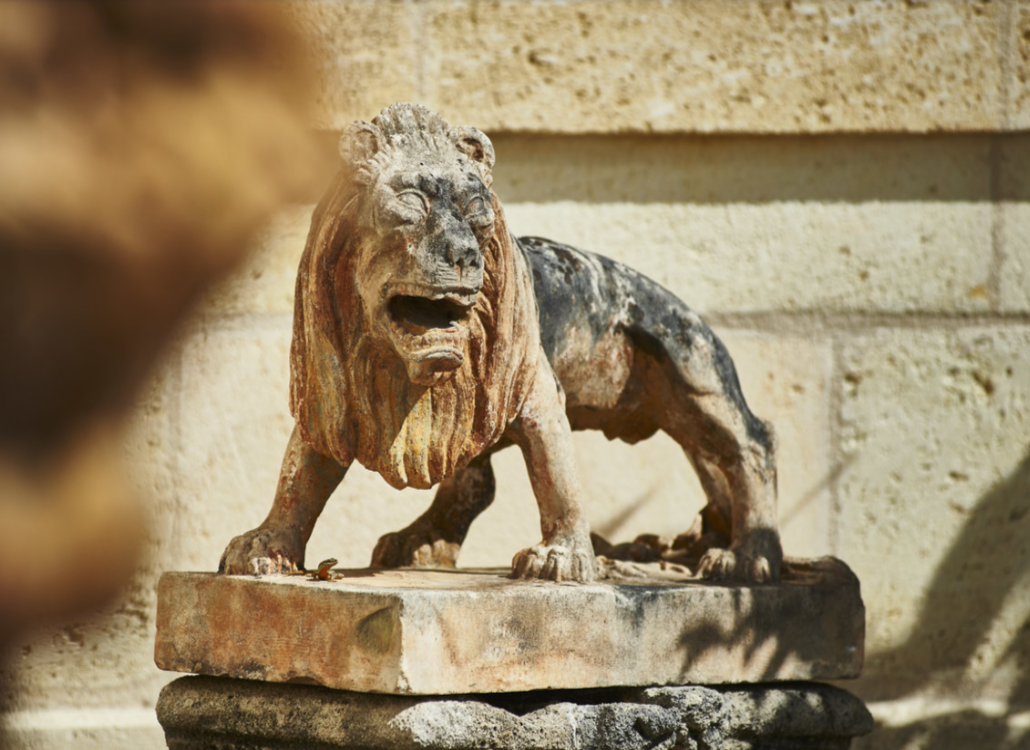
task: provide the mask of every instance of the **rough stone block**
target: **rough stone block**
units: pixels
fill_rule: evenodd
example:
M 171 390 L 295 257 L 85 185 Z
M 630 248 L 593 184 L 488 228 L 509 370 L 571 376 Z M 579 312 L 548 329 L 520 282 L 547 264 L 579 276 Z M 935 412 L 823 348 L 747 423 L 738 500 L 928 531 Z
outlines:
M 368 119 L 391 102 L 416 100 L 433 107 L 449 119 L 496 131 L 591 133 L 646 132 L 783 133 L 985 131 L 1025 126 L 1027 43 L 1021 34 L 1027 13 L 1026 3 L 1014 3 L 909 2 L 857 3 L 840 0 L 783 4 L 760 0 L 661 3 L 633 0 L 538 4 L 529 15 L 519 3 L 454 2 L 448 0 L 414 3 L 347 0 L 299 4 L 293 10 L 320 67 L 322 83 L 314 117 L 321 128 L 340 129 L 356 118 Z
M 329 750 L 420 750 L 427 747 L 454 750 L 577 750 L 590 747 L 605 750 L 667 750 L 674 747 L 695 750 L 790 750 L 801 747 L 811 750 L 844 750 L 854 736 L 870 732 L 873 720 L 859 699 L 840 689 L 825 685 L 725 687 L 689 687 L 579 692 L 575 691 L 449 699 L 357 694 L 306 686 L 272 685 L 206 677 L 185 677 L 164 688 L 157 709 L 171 750 L 195 750 L 226 747 L 243 750 L 273 747 L 317 747 Z
M 1007 129 L 1018 131 L 1030 131 L 1030 0 L 1015 0 L 1010 11 L 1012 15 L 1008 31 L 1007 47 L 1010 58 L 1007 63 L 1012 72 L 1007 83 Z
M 838 553 L 855 566 L 870 605 L 869 662 L 861 691 L 870 698 L 903 694 L 942 684 L 957 685 L 976 697 L 1027 697 L 1021 665 L 1030 653 L 1030 634 L 1022 627 L 1028 617 L 1030 550 L 1025 542 L 1030 524 L 1030 326 L 1013 325 L 996 328 L 877 330 L 848 341 L 842 351 L 840 542 Z
M 318 72 L 318 88 L 313 114 L 316 127 L 340 131 L 356 119 L 371 119 L 385 106 L 396 101 L 419 101 L 418 80 L 424 46 L 419 37 L 414 4 L 403 2 L 371 2 L 367 0 L 320 0 L 313 2 L 287 4 L 307 45 Z
M 1017 136 L 997 137 L 996 152 L 1000 157 L 1000 201 L 996 207 L 996 239 L 1001 256 L 999 271 L 1000 308 L 1006 312 L 1030 312 L 1030 136 Z M 1028 35 L 1030 35 L 1030 7 L 1028 9 Z M 1025 42 L 1030 45 L 1030 38 Z
M 970 136 L 941 139 L 890 138 L 876 139 L 737 139 L 714 142 L 688 138 L 663 140 L 510 138 L 498 139 L 498 194 L 505 202 L 509 224 L 516 234 L 546 236 L 620 260 L 657 280 L 701 312 L 817 311 L 826 312 L 988 311 L 992 265 L 991 146 L 988 138 Z
M 792 565 L 780 584 L 751 586 L 684 583 L 640 579 L 640 583 L 546 584 L 511 581 L 497 571 L 347 571 L 344 580 L 316 582 L 299 577 L 259 578 L 196 573 L 166 573 L 160 582 L 155 660 L 162 669 L 267 681 L 312 683 L 340 689 L 399 694 L 493 693 L 528 690 L 698 683 L 706 684 L 857 677 L 862 665 L 864 614 L 857 581 L 842 562 L 825 558 Z

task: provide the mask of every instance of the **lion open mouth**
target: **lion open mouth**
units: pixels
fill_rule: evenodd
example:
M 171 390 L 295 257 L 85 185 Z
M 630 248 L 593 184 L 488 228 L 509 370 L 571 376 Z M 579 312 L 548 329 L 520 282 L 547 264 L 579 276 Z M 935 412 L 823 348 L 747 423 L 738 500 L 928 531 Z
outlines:
M 395 340 L 401 345 L 407 357 L 418 359 L 430 359 L 452 360 L 455 367 L 459 366 L 464 358 L 464 349 L 468 334 L 466 323 L 478 296 L 478 290 L 466 289 L 436 289 L 408 286 L 399 286 L 392 290 L 393 294 L 387 304 L 387 310 Z
M 390 300 L 389 305 L 391 320 L 408 333 L 414 335 L 421 335 L 432 330 L 455 330 L 467 316 L 470 308 L 448 298 L 436 299 L 404 295 L 397 295 Z

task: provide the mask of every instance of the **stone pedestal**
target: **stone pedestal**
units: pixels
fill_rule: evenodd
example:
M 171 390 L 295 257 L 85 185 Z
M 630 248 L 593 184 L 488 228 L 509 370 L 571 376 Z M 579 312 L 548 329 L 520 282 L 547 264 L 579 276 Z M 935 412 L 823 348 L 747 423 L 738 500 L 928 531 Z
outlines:
M 356 693 L 323 688 L 206 677 L 184 677 L 164 687 L 156 709 L 166 733 L 169 750 L 265 750 L 293 748 L 329 750 L 588 750 L 845 750 L 853 737 L 870 732 L 873 720 L 860 700 L 843 690 L 826 685 L 810 684 L 618 689 L 537 692 L 468 697 L 417 697 Z
M 505 571 L 345 571 L 340 579 L 319 581 L 298 577 L 251 577 L 193 573 L 166 573 L 159 586 L 156 662 L 161 668 L 209 675 L 179 679 L 164 689 L 157 710 L 172 750 L 290 748 L 402 750 L 408 748 L 527 750 L 606 748 L 622 750 L 847 748 L 852 736 L 870 731 L 872 721 L 861 702 L 843 690 L 806 681 L 857 677 L 863 658 L 864 612 L 857 580 L 843 563 L 829 558 L 813 561 L 790 561 L 780 582 L 769 586 L 669 580 L 656 568 L 652 576 L 584 585 L 509 581 Z
M 718 584 L 648 578 L 585 585 L 511 581 L 503 571 L 346 571 L 342 581 L 313 581 L 298 577 L 251 577 L 193 573 L 165 573 L 160 583 L 155 660 L 161 669 L 217 676 L 311 684 L 365 692 L 434 695 L 679 684 L 713 684 L 850 678 L 859 675 L 863 659 L 864 611 L 856 578 L 842 562 L 828 558 L 788 564 L 782 581 L 773 585 Z

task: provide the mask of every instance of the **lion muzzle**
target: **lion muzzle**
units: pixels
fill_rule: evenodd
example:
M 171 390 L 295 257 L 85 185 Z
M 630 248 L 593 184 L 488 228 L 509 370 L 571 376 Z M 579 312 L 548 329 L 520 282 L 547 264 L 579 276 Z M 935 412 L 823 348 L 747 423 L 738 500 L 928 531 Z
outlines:
M 465 360 L 469 337 L 467 320 L 478 297 L 479 289 L 475 287 L 459 287 L 437 288 L 424 285 L 398 284 L 393 287 L 387 306 L 394 343 L 405 364 L 409 380 L 414 383 L 429 386 L 436 385 L 462 366 Z

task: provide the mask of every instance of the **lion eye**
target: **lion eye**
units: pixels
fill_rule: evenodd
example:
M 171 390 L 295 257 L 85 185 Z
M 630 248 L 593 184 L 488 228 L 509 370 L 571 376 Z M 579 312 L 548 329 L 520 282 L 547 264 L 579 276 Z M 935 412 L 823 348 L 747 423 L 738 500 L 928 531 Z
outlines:
M 492 208 L 482 197 L 476 196 L 471 199 L 466 205 L 465 214 L 469 223 L 476 231 L 485 230 L 492 226 L 494 219 Z
M 423 215 L 428 214 L 429 208 L 427 199 L 422 193 L 416 190 L 406 190 L 397 194 L 397 198 L 405 207 L 416 211 Z

